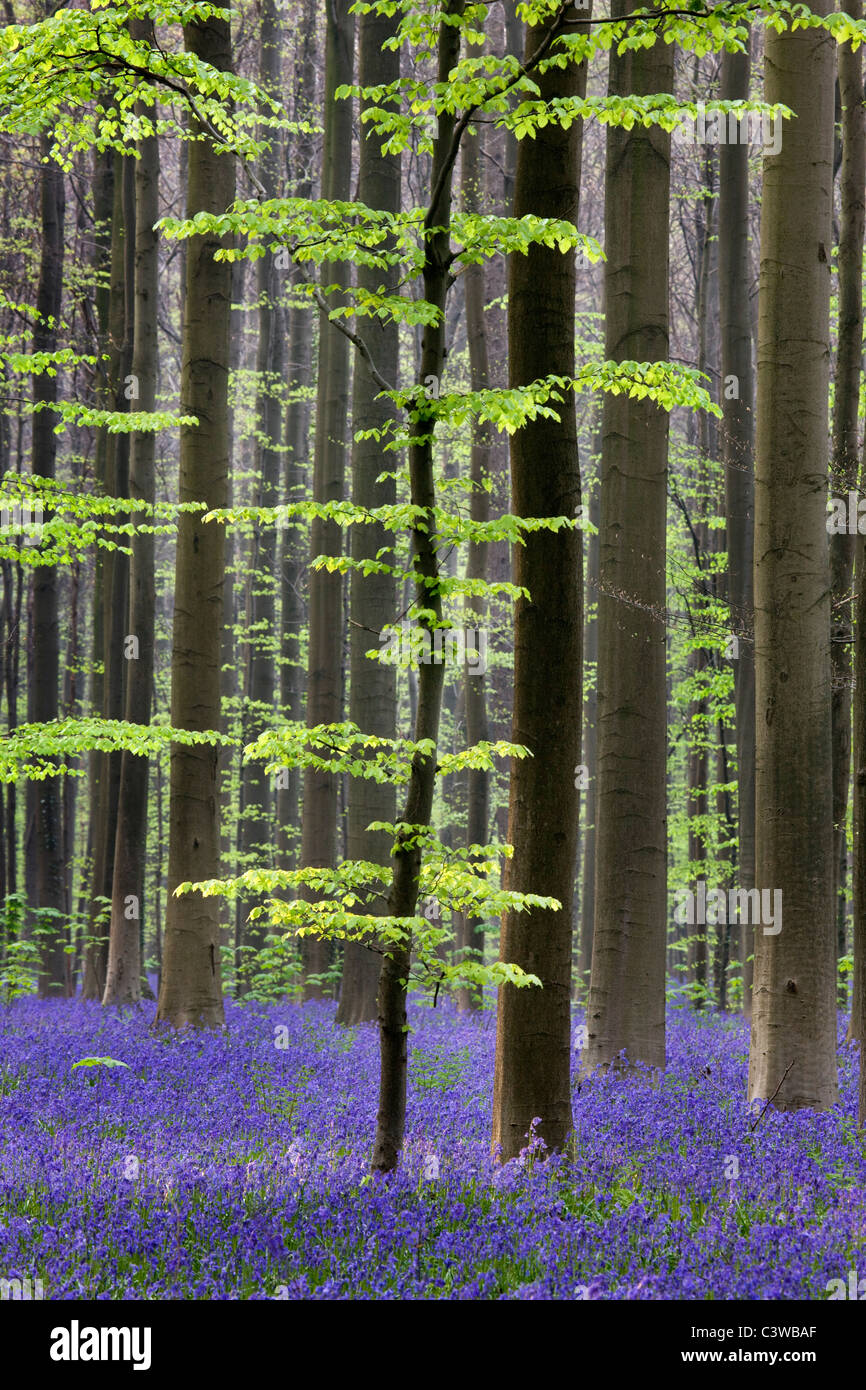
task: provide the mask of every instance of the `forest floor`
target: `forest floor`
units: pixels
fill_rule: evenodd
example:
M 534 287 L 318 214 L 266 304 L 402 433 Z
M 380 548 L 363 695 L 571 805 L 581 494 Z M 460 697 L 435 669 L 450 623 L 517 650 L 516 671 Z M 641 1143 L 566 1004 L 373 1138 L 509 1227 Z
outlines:
M 407 1143 L 399 1171 L 388 1179 L 369 1177 L 368 1166 L 376 1111 L 377 1041 L 373 1025 L 347 1031 L 334 1026 L 334 1005 L 227 1006 L 227 1031 L 170 1041 L 152 1033 L 153 1003 L 124 1018 L 94 1005 L 17 1001 L 0 1011 L 0 1278 L 42 1278 L 45 1298 L 368 1298 L 827 1299 L 829 1281 L 866 1277 L 866 1148 L 855 1127 L 856 1060 L 839 1021 L 840 1104 L 828 1114 L 756 1115 L 746 1105 L 748 1030 L 742 1020 L 671 1009 L 665 1073 L 596 1077 L 575 1086 L 576 1158 L 539 1162 L 534 1154 L 497 1169 L 489 1156 L 495 1015 L 459 1019 L 450 1006 L 412 1007 Z M 127 1065 L 72 1067 L 87 1057 L 110 1058 Z

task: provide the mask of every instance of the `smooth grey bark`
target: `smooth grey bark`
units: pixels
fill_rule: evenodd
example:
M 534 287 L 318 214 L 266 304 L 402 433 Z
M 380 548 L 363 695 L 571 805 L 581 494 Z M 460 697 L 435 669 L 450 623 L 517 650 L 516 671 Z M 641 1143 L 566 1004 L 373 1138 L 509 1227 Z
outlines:
M 798 119 L 786 122 L 779 154 L 765 158 L 762 201 L 755 485 L 756 887 L 782 893 L 783 925 L 778 934 L 757 930 L 748 1098 L 771 1099 L 778 1110 L 826 1109 L 837 1099 L 834 914 L 833 910 L 830 617 L 827 530 L 829 315 L 833 149 L 834 41 L 821 29 L 765 35 L 765 100 L 789 105 Z M 815 14 L 827 15 L 829 0 L 816 0 Z
M 666 598 L 665 583 L 668 414 L 655 404 L 606 395 L 604 403 L 601 492 L 599 621 L 596 909 L 584 1068 L 640 1062 L 661 1067 L 665 1060 L 665 959 L 667 904 L 666 737 Z M 626 130 L 612 126 L 607 133 L 605 205 L 609 211 L 605 237 L 605 354 L 608 360 L 667 361 L 669 354 L 668 266 L 669 260 L 670 136 L 658 128 Z M 610 55 L 610 95 L 670 92 L 674 83 L 672 47 L 657 43 L 651 49 Z M 628 0 L 614 0 L 613 17 L 629 12 Z

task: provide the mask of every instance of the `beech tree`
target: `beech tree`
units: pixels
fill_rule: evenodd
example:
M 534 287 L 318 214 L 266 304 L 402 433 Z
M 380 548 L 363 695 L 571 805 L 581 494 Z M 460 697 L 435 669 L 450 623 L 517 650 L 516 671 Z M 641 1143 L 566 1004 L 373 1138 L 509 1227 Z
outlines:
M 864 121 L 862 52 L 845 43 L 838 50 L 838 81 L 842 112 L 842 152 L 840 174 L 840 221 L 838 255 L 838 338 L 835 369 L 832 450 L 830 477 L 832 496 L 846 499 L 857 488 L 859 467 L 858 432 L 863 326 L 862 270 L 866 208 L 866 125 Z M 852 586 L 855 540 L 847 531 L 830 535 L 832 768 L 833 784 L 833 871 L 837 959 L 846 956 L 845 886 L 848 850 L 847 829 L 848 794 L 851 758 Z M 854 19 L 862 18 L 862 0 L 856 0 L 849 10 Z M 840 1002 L 847 1003 L 843 986 Z
M 349 720 L 374 734 L 394 738 L 397 730 L 396 667 L 370 658 L 366 653 L 378 643 L 382 632 L 397 614 L 397 585 L 390 570 L 364 575 L 362 565 L 389 551 L 389 536 L 384 526 L 373 524 L 351 530 L 350 622 L 349 643 Z M 396 792 L 391 783 L 353 777 L 348 785 L 347 850 L 349 859 L 366 859 L 388 864 L 391 844 L 386 831 L 367 832 L 368 824 L 395 820 Z M 381 955 L 366 944 L 350 941 L 345 944 L 337 1021 L 347 1024 L 376 1020 Z M 361 16 L 359 39 L 359 83 L 362 92 L 391 84 L 400 78 L 400 49 L 392 43 L 398 34 L 399 16 L 369 11 Z M 401 206 L 401 153 L 388 153 L 368 121 L 359 156 L 358 199 L 368 207 L 396 214 Z M 379 480 L 384 460 L 375 433 L 356 439 L 352 451 L 352 501 L 370 510 L 396 502 L 396 481 L 391 476 Z M 354 360 L 352 422 L 355 433 L 376 432 L 395 419 L 395 403 L 382 395 L 368 364 L 356 349 Z M 379 373 L 396 387 L 399 383 L 399 326 L 394 320 L 384 323 L 376 338 L 376 362 Z M 397 290 L 397 266 L 389 267 L 384 275 L 378 267 L 358 266 L 357 287 L 375 294 L 381 287 L 392 294 Z M 374 102 L 363 95 L 360 102 L 361 127 Z
M 225 505 L 228 462 L 228 372 L 231 264 L 215 256 L 227 241 L 205 231 L 188 239 L 183 334 L 182 407 L 199 422 L 181 429 L 179 501 L 198 504 L 196 510 L 182 512 L 178 524 L 172 655 L 171 720 L 172 727 L 207 734 L 220 728 L 220 664 L 225 535 L 223 525 L 204 523 L 200 505 L 215 508 Z M 180 897 L 173 892 L 181 882 L 219 874 L 217 748 L 208 738 L 196 744 L 176 743 L 171 751 L 168 885 L 163 968 L 157 1018 L 174 1026 L 216 1024 L 223 1020 L 218 904 L 190 896 Z M 200 129 L 188 149 L 188 215 L 226 212 L 234 197 L 234 157 L 218 147 L 210 131 Z M 231 41 L 228 21 L 213 14 L 205 23 L 191 23 L 184 31 L 187 50 L 219 72 L 231 72 Z
M 778 1109 L 827 1108 L 836 1100 L 835 937 L 833 870 L 829 579 L 827 553 L 827 517 L 829 313 L 833 134 L 833 41 L 820 27 L 766 33 L 765 90 L 767 100 L 784 103 L 797 117 L 785 123 L 780 152 L 765 160 L 762 200 L 755 487 L 756 885 L 781 890 L 785 918 L 777 935 L 757 929 L 748 1097 L 770 1099 Z M 813 13 L 827 16 L 830 6 L 821 0 Z
M 606 396 L 604 404 L 601 471 L 598 647 L 595 923 L 584 1066 L 615 1063 L 624 1051 L 628 1062 L 665 1063 L 666 804 L 665 578 L 668 414 L 653 402 Z M 624 129 L 612 125 L 607 132 L 605 207 L 620 210 L 605 229 L 605 355 L 614 361 L 666 362 L 668 355 L 668 306 L 670 135 L 659 127 Z M 672 46 L 658 42 L 647 48 L 610 51 L 609 91 L 613 95 L 671 93 L 673 82 Z M 631 12 L 627 0 L 613 0 L 612 18 Z
M 104 1004 L 135 1002 L 141 995 L 142 966 L 141 939 L 146 862 L 149 764 L 146 758 L 126 749 L 121 755 L 111 901 L 110 934 Z M 135 168 L 134 277 L 134 322 L 131 364 L 132 408 L 148 412 L 157 409 L 159 262 L 157 224 L 159 217 L 159 138 L 154 133 L 141 138 Z M 155 600 L 154 536 L 143 526 L 133 536 L 129 578 L 129 620 L 122 653 L 127 665 L 125 719 L 133 724 L 148 725 L 151 718 L 154 659 Z M 155 501 L 155 432 L 142 430 L 131 436 L 129 486 L 130 498 L 151 507 Z M 145 22 L 132 21 L 131 32 L 142 41 L 148 38 Z
M 274 256 L 262 258 L 257 264 L 258 330 L 256 365 L 257 392 L 256 409 L 259 431 L 255 454 L 257 499 L 261 505 L 272 506 L 279 500 L 284 425 L 281 391 L 285 357 L 279 291 L 282 276 Z M 274 720 L 276 685 L 274 638 L 276 618 L 276 537 L 272 528 L 254 529 L 245 608 L 246 641 L 242 643 L 243 675 L 243 743 L 251 742 Z M 240 792 L 239 850 L 244 863 L 273 857 L 270 845 L 275 793 L 274 783 L 256 763 L 246 763 L 243 768 Z M 276 99 L 281 85 L 282 27 L 275 0 L 264 0 L 261 19 L 259 80 L 262 91 Z M 250 988 L 255 976 L 255 956 L 264 944 L 262 933 L 246 927 L 237 943 L 240 953 L 237 969 L 242 988 Z M 267 196 L 275 196 L 279 188 L 282 145 L 279 131 L 273 131 L 261 163 L 261 182 Z
M 722 444 L 725 466 L 725 535 L 728 555 L 727 592 L 733 636 L 736 640 L 735 679 L 738 832 L 737 873 L 739 886 L 751 891 L 755 883 L 754 848 L 755 818 L 754 761 L 755 737 L 753 559 L 754 547 L 754 377 L 750 301 L 749 149 L 745 142 L 724 143 L 719 149 L 719 283 L 723 425 Z M 721 63 L 721 97 L 727 100 L 748 100 L 751 68 L 749 47 L 739 53 L 723 52 Z M 754 941 L 749 923 L 741 922 L 739 937 L 743 984 L 742 1007 L 747 1017 L 751 1014 Z
M 70 973 L 62 918 L 65 903 L 61 824 L 60 785 L 56 776 L 28 784 L 28 830 L 35 844 L 35 901 L 41 933 L 40 994 L 44 997 L 69 994 Z M 34 352 L 53 352 L 57 345 L 57 328 L 60 317 L 65 239 L 65 192 L 62 172 L 49 155 L 49 140 L 41 141 L 40 208 L 41 249 L 33 340 Z M 34 570 L 32 586 L 32 657 L 28 674 L 28 717 L 33 723 L 55 719 L 58 713 L 59 671 L 58 581 L 56 566 L 43 564 Z M 33 378 L 34 404 L 42 408 L 34 412 L 32 428 L 32 471 L 35 476 L 52 480 L 56 475 L 57 438 L 49 406 L 58 398 L 56 376 L 46 373 Z
M 347 338 L 328 329 L 326 316 L 320 316 L 312 496 L 317 503 L 327 504 L 342 500 L 345 486 L 347 431 L 351 363 Z M 326 13 L 322 197 L 342 201 L 350 195 L 352 159 L 352 102 L 334 99 L 339 88 L 353 82 L 356 20 L 349 0 L 335 0 Z M 309 636 L 307 670 L 307 721 L 310 727 L 339 720 L 343 710 L 343 583 L 341 573 L 320 567 L 311 571 L 309 583 Z M 338 778 L 308 766 L 303 783 L 301 867 L 332 867 L 337 861 Z M 329 962 L 329 942 L 311 939 L 302 943 L 306 998 L 322 998 L 326 990 L 322 978 Z M 310 558 L 340 554 L 342 540 L 339 527 L 328 518 L 313 516 L 310 537 Z M 346 264 L 337 262 L 322 273 L 327 283 L 339 285 L 350 278 Z
M 531 752 L 531 758 L 514 760 L 511 771 L 508 838 L 515 850 L 506 875 L 509 889 L 541 891 L 569 908 L 506 915 L 501 936 L 501 959 L 514 961 L 543 982 L 541 990 L 518 990 L 506 984 L 500 989 L 494 1093 L 493 1141 L 506 1161 L 523 1149 L 535 1118 L 541 1119 L 537 1132 L 549 1148 L 561 1148 L 571 1128 L 570 1031 L 572 933 L 571 904 L 576 863 L 582 691 L 582 552 L 580 531 L 570 527 L 552 535 L 544 531 L 528 536 L 515 555 L 514 579 L 527 594 L 516 603 L 514 635 L 515 655 L 513 741 Z M 575 254 L 537 246 L 511 258 L 508 289 L 509 381 L 519 387 L 549 375 L 575 377 Z M 577 516 L 581 494 L 574 397 L 561 404 L 556 417 L 532 421 L 511 437 L 512 506 L 519 516 Z M 528 214 L 577 223 L 580 180 L 581 122 L 564 127 L 555 121 L 517 148 L 514 217 Z M 541 100 L 550 103 L 585 95 L 586 66 L 572 62 L 545 71 L 538 79 Z M 550 23 L 527 27 L 525 64 L 550 37 Z M 551 670 L 556 672 L 557 699 L 550 701 Z

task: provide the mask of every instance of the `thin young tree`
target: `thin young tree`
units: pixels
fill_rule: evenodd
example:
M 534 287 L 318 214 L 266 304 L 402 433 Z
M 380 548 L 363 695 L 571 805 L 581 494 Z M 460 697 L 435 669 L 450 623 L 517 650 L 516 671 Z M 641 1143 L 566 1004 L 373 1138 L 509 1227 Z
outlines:
M 304 693 L 301 637 L 306 615 L 303 592 L 308 559 L 307 529 L 298 524 L 283 529 L 280 556 L 280 707 L 284 717 L 295 722 L 302 718 Z M 286 377 L 288 391 L 283 485 L 286 499 L 292 503 L 305 495 L 311 410 L 308 395 L 312 377 L 313 317 L 307 304 L 295 298 L 288 312 L 288 355 Z M 306 0 L 301 16 L 300 50 L 295 59 L 294 115 L 302 125 L 291 148 L 296 197 L 313 197 L 316 142 L 311 128 L 315 113 L 317 48 L 314 0 Z M 278 779 L 277 804 L 277 843 L 280 868 L 293 869 L 298 858 L 300 825 L 300 770 L 294 766 L 283 769 Z
M 487 268 L 484 264 L 468 265 L 464 277 L 465 312 L 471 390 L 482 391 L 491 387 L 487 325 Z M 487 523 L 490 512 L 490 497 L 487 487 L 490 478 L 495 432 L 487 422 L 474 421 L 470 452 L 470 516 L 474 522 Z M 474 668 L 467 657 L 464 673 L 465 736 L 468 747 L 488 740 L 487 673 Z M 482 767 L 468 770 L 466 797 L 466 848 L 487 842 L 491 779 L 489 769 Z M 462 143 L 461 191 L 465 211 L 480 212 L 482 204 L 481 127 L 466 135 Z M 469 958 L 483 957 L 483 922 L 468 913 L 458 914 L 456 948 Z M 466 573 L 468 579 L 486 581 L 488 544 L 482 541 L 469 544 Z M 465 605 L 467 629 L 484 626 L 488 605 L 481 599 L 467 595 Z M 459 1010 L 480 1008 L 481 992 L 463 985 L 456 996 Z

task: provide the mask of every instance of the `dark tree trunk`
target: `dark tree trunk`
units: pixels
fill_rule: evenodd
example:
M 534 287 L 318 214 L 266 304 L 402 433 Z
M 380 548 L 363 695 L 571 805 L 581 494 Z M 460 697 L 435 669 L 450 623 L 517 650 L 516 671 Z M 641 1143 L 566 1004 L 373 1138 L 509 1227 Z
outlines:
M 849 491 L 856 491 L 858 472 L 858 418 L 863 330 L 862 275 L 866 205 L 866 127 L 864 122 L 862 53 L 842 44 L 838 52 L 839 87 L 842 106 L 842 154 L 840 180 L 840 232 L 838 254 L 838 332 L 831 469 L 831 495 L 847 500 Z M 847 858 L 846 830 L 851 753 L 852 583 L 855 538 L 848 534 L 830 534 L 833 817 L 833 863 L 837 958 L 847 954 L 844 871 Z M 848 11 L 854 19 L 862 17 L 862 0 L 856 0 Z M 847 1005 L 847 989 L 840 983 L 840 1005 Z
M 512 760 L 508 836 L 515 851 L 505 873 L 509 890 L 551 895 L 563 905 L 559 912 L 534 910 L 504 915 L 499 956 L 540 977 L 543 988 L 500 988 L 494 1085 L 493 1142 L 506 1162 L 523 1149 L 534 1120 L 541 1120 L 537 1132 L 551 1151 L 563 1148 L 571 1131 L 570 1026 L 573 903 L 579 808 L 577 768 L 580 762 L 582 686 L 582 534 L 579 529 L 527 533 L 524 545 L 515 547 L 515 581 L 530 593 L 516 604 L 513 741 L 529 748 L 532 757 Z M 534 245 L 527 254 L 510 257 L 508 310 L 510 386 L 522 386 L 548 374 L 575 375 L 575 254 Z M 580 501 L 580 475 L 574 398 L 567 394 L 558 408 L 560 420 L 538 419 L 518 430 L 511 440 L 512 506 L 523 517 L 576 516 Z M 582 123 L 564 129 L 554 120 L 532 140 L 520 142 L 517 161 L 514 215 L 561 218 L 577 224 L 582 146 Z M 583 96 L 586 86 L 586 66 L 570 63 L 535 76 L 545 101 Z M 544 39 L 548 26 L 527 28 L 525 56 L 529 62 Z
M 326 315 L 320 315 L 313 494 L 316 503 L 342 501 L 344 490 L 350 367 L 348 339 L 329 325 Z M 343 705 L 343 590 L 341 574 L 312 569 L 309 578 L 309 626 L 307 680 L 307 725 L 340 721 Z M 351 84 L 353 78 L 355 21 L 349 0 L 336 0 L 327 9 L 322 197 L 342 200 L 350 196 L 353 106 L 351 100 L 335 100 L 334 92 L 340 85 Z M 339 778 L 307 767 L 303 787 L 301 867 L 334 866 L 338 855 L 337 831 Z M 306 937 L 301 944 L 306 999 L 323 998 L 325 991 L 321 978 L 330 964 L 330 942 Z M 315 517 L 311 527 L 310 557 L 340 554 L 343 546 L 339 525 Z M 350 269 L 342 262 L 322 266 L 322 282 L 331 286 L 348 283 Z
M 70 967 L 66 948 L 69 926 L 62 920 L 65 907 L 65 875 L 63 855 L 60 777 L 52 777 L 30 784 L 35 817 L 36 906 L 40 914 L 39 992 L 41 997 L 66 997 L 70 992 Z M 63 171 L 49 156 L 50 140 L 43 136 L 41 148 L 40 215 L 41 249 L 33 346 L 34 352 L 52 352 L 57 349 L 63 285 L 65 192 Z M 34 569 L 32 584 L 32 625 L 33 653 L 28 716 L 34 722 L 52 721 L 58 717 L 59 657 L 58 575 L 56 566 L 40 566 Z M 57 436 L 54 432 L 56 417 L 48 407 L 34 412 L 32 424 L 32 473 L 50 480 L 56 477 Z M 58 398 L 57 376 L 47 373 L 34 377 L 33 398 L 35 404 L 50 407 Z
M 108 965 L 103 1004 L 137 1003 L 142 991 L 141 935 L 144 918 L 149 760 L 124 750 L 121 757 L 113 878 Z M 159 216 L 159 144 L 156 135 L 141 140 L 135 168 L 133 384 L 132 410 L 153 411 L 156 407 L 159 255 L 158 236 L 154 229 Z M 129 583 L 129 624 L 124 639 L 124 657 L 127 663 L 125 720 L 142 725 L 150 723 L 154 666 L 155 598 L 154 535 L 138 531 L 133 538 Z M 135 433 L 131 440 L 129 489 L 131 499 L 152 505 L 155 497 L 155 435 L 150 432 Z M 133 35 L 145 38 L 148 28 L 143 21 L 133 21 Z
M 366 657 L 365 652 L 378 649 L 378 634 L 396 618 L 397 580 L 391 573 L 363 575 L 353 569 L 350 590 L 350 718 L 363 732 L 394 738 L 396 731 L 396 672 L 393 666 Z M 395 821 L 396 787 L 364 778 L 351 778 L 348 793 L 348 857 L 389 865 L 392 840 L 385 832 L 366 832 L 372 821 Z M 375 1020 L 381 957 L 377 952 L 358 943 L 346 942 L 337 1022 L 351 1024 Z M 371 132 L 361 142 L 358 199 L 367 206 L 398 213 L 401 199 L 401 155 L 381 153 L 381 139 Z M 382 46 L 397 30 L 400 16 L 386 17 L 371 13 L 361 17 L 359 51 L 359 81 L 363 89 L 397 81 L 400 71 L 399 51 Z M 353 503 L 370 508 L 394 503 L 397 497 L 394 480 L 377 483 L 377 476 L 390 467 L 374 439 L 354 442 L 352 455 Z M 352 417 L 354 432 L 380 428 L 395 414 L 392 402 L 376 399 L 380 392 L 360 354 L 355 357 Z M 399 372 L 399 327 L 387 321 L 375 335 L 376 363 L 381 376 L 396 386 Z M 389 535 L 378 524 L 352 528 L 352 557 L 357 561 L 372 559 L 389 545 Z M 383 284 L 389 293 L 396 292 L 398 273 L 358 266 L 357 285 L 374 292 Z
M 486 314 L 486 269 L 484 263 L 466 267 L 464 278 L 466 319 L 471 391 L 482 391 L 491 387 Z M 470 518 L 482 524 L 489 519 L 490 498 L 484 485 L 491 472 L 494 430 L 488 423 L 473 422 L 470 458 Z M 487 675 L 479 670 L 475 675 L 468 659 L 464 667 L 465 741 L 469 747 L 488 740 Z M 481 845 L 487 842 L 490 798 L 490 773 L 482 767 L 467 771 L 466 846 Z M 462 143 L 462 199 L 466 212 L 482 211 L 482 178 L 480 136 L 477 131 L 466 136 Z M 462 912 L 458 915 L 456 945 L 462 959 L 484 959 L 484 921 Z M 466 575 L 468 579 L 487 580 L 487 543 L 469 543 Z M 469 631 L 486 627 L 488 608 L 485 599 L 467 596 L 464 607 L 468 649 Z M 464 985 L 456 992 L 459 1010 L 480 1008 L 481 991 Z M 475 651 L 482 652 L 479 638 Z
M 379 987 L 380 1078 L 376 1133 L 372 1161 L 373 1171 L 389 1171 L 397 1166 L 405 1128 L 407 1064 L 406 1000 L 412 943 L 394 946 L 383 959 Z M 424 299 L 441 311 L 436 323 L 424 327 L 418 377 L 418 400 L 423 399 L 423 384 L 432 377 L 441 382 L 445 359 L 444 311 L 448 279 L 447 264 L 452 188 L 452 168 L 447 161 L 456 122 L 450 113 L 439 116 L 431 169 L 431 201 L 425 220 Z M 408 453 L 412 505 L 424 509 L 412 534 L 416 600 L 421 609 L 435 616 L 419 624 L 429 629 L 442 622 L 442 598 L 436 582 L 439 573 L 434 520 L 433 419 L 418 405 L 412 433 L 416 438 Z M 435 750 L 426 757 L 418 753 L 414 758 L 401 820 L 410 825 L 429 824 L 432 811 L 445 665 L 431 661 L 419 665 L 414 741 L 431 740 Z M 413 916 L 418 898 L 421 853 L 417 843 L 404 844 L 398 840 L 394 850 L 394 869 L 388 905 L 389 916 Z M 439 32 L 437 81 L 446 82 L 459 57 L 460 27 L 442 22 Z M 442 16 L 462 17 L 465 0 L 445 0 Z
M 172 744 L 170 772 L 168 896 L 163 963 L 157 1018 L 175 1027 L 223 1024 L 218 899 L 173 895 L 179 883 L 219 877 L 219 813 L 217 751 L 215 746 Z M 182 410 L 199 418 L 198 426 L 181 428 L 179 500 L 203 502 L 212 510 L 226 505 L 228 468 L 228 388 L 231 264 L 214 258 L 227 241 L 201 234 L 188 240 L 181 391 Z M 225 545 L 225 527 L 203 521 L 201 512 L 182 514 L 178 527 L 173 634 L 171 724 L 185 730 L 220 730 L 220 677 Z M 235 182 L 233 157 L 217 153 L 209 137 L 189 145 L 188 216 L 204 211 L 223 214 L 233 202 Z M 183 30 L 187 49 L 219 70 L 231 71 L 230 24 L 213 16 L 204 24 L 191 24 Z
M 272 526 L 255 527 L 247 584 L 247 639 L 240 649 L 245 659 L 243 743 L 251 743 L 273 723 L 276 688 L 275 648 L 277 533 Z M 257 505 L 271 507 L 278 504 L 284 419 L 278 388 L 284 369 L 284 343 L 278 308 L 280 271 L 271 252 L 257 262 L 258 338 L 256 366 L 258 441 L 256 449 Z M 242 775 L 242 811 L 239 840 L 241 869 L 273 866 L 274 782 L 261 761 L 244 763 Z M 261 13 L 259 85 L 276 98 L 280 88 L 282 29 L 275 0 L 264 0 Z M 256 918 L 241 933 L 241 951 L 237 966 L 239 992 L 247 992 L 256 973 L 256 954 L 263 947 L 268 926 Z M 263 159 L 260 175 L 265 197 L 275 197 L 278 190 L 282 147 L 277 132 L 270 132 L 271 147 Z
M 114 155 L 110 296 L 108 312 L 109 357 L 107 393 L 112 409 L 124 410 L 131 404 L 126 395 L 126 382 L 131 372 L 134 323 L 135 201 L 135 171 L 132 159 Z M 119 800 L 121 752 L 103 754 L 98 770 L 99 786 L 97 814 L 93 835 L 93 885 L 88 938 L 85 949 L 82 991 L 84 999 L 102 1000 L 106 984 L 109 925 L 99 920 L 112 896 L 115 841 Z M 116 550 L 107 552 L 103 568 L 102 655 L 103 667 L 103 717 L 120 721 L 124 715 L 125 639 L 128 616 L 129 559 Z M 130 443 L 128 434 L 109 434 L 105 443 L 105 490 L 110 496 L 128 497 Z

